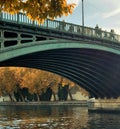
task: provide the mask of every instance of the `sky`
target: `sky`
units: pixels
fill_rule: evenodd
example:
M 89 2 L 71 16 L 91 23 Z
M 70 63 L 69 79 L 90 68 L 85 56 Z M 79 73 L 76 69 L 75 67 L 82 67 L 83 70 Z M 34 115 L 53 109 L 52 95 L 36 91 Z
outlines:
M 90 27 L 94 28 L 96 25 L 97 23 L 99 27 L 103 29 L 101 30 L 107 30 L 109 32 L 112 28 L 118 34 L 120 34 L 120 0 L 84 0 L 84 25 Z M 58 20 L 65 20 L 67 22 L 73 23 L 75 24 L 82 25 L 82 0 L 71 0 L 69 1 L 77 2 L 78 4 L 74 10 L 73 14 L 66 17 L 63 17 Z

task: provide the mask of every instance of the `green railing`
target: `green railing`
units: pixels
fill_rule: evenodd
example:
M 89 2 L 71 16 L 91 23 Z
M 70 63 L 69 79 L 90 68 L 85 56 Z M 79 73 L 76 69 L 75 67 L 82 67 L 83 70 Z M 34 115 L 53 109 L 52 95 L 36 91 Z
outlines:
M 102 30 L 98 28 L 98 29 L 88 27 L 84 27 L 84 29 L 82 26 L 74 24 L 68 23 L 61 21 L 53 20 L 47 19 L 49 20 L 45 20 L 44 24 L 38 24 L 38 22 L 37 21 L 33 21 L 29 19 L 26 15 L 22 13 L 14 14 L 14 15 L 3 12 L 0 15 L 0 20 L 3 21 L 9 21 L 15 23 L 22 24 L 26 24 L 30 26 L 41 27 L 43 27 L 49 29 L 55 29 L 59 31 L 63 31 L 69 33 L 77 34 L 83 36 L 89 37 L 90 38 L 94 38 L 99 40 L 100 39 L 102 40 L 116 42 L 116 43 L 120 42 L 120 35 L 118 35 L 113 32 L 107 32 Z

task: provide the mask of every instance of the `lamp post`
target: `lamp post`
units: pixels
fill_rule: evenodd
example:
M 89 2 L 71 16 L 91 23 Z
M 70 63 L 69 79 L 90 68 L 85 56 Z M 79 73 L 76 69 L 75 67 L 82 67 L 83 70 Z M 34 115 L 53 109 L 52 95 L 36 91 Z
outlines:
M 84 0 L 82 0 L 82 33 L 84 36 Z
M 84 0 L 82 0 L 82 26 L 84 26 Z

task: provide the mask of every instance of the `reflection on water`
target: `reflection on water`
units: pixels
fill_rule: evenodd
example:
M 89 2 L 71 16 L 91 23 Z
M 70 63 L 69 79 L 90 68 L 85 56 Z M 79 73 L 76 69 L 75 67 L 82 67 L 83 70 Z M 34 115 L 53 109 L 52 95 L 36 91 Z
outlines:
M 120 113 L 116 114 L 118 113 L 111 112 L 113 113 L 109 112 L 111 113 L 90 113 L 89 116 L 89 124 L 88 122 L 89 126 L 89 129 L 120 129 Z
M 86 107 L 65 106 L 21 106 L 6 106 L 4 107 L 0 106 L 0 129 L 120 129 L 120 116 L 119 114 L 111 113 L 89 113 Z

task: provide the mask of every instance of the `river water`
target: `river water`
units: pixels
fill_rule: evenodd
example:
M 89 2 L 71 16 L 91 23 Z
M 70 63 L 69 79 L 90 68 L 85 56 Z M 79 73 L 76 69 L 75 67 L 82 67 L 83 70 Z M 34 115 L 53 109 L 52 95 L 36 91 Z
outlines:
M 0 129 L 120 129 L 120 114 L 112 112 L 102 113 L 94 113 L 88 112 L 88 111 L 87 107 L 69 106 L 0 106 Z

